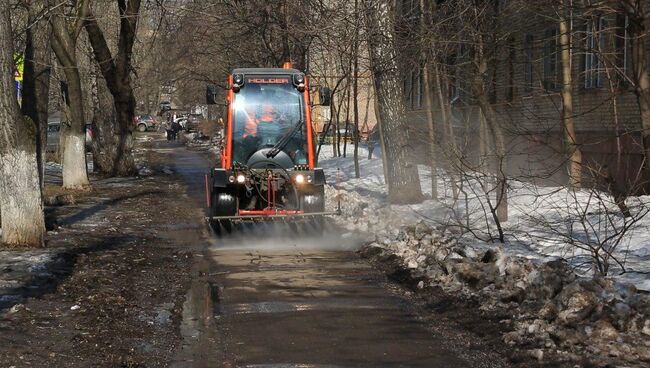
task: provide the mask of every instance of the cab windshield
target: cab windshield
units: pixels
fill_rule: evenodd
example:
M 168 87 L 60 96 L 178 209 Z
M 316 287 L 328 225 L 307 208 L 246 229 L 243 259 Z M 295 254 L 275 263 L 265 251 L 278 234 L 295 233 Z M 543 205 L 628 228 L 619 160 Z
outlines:
M 303 95 L 294 87 L 289 77 L 263 77 L 247 76 L 239 92 L 234 94 L 233 109 L 233 160 L 244 165 L 254 153 L 264 148 L 277 148 L 280 144 L 282 150 L 290 157 L 295 164 L 307 164 L 307 158 L 305 120 Z

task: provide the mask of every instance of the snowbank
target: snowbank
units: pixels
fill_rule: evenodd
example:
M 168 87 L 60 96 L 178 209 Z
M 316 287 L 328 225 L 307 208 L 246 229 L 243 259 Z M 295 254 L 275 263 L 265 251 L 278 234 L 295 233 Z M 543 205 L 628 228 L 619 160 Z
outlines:
M 334 220 L 344 228 L 365 233 L 367 242 L 362 254 L 394 270 L 386 272 L 400 275 L 399 279 L 421 289 L 439 287 L 451 294 L 478 301 L 481 310 L 511 316 L 502 321 L 512 327 L 512 331 L 503 336 L 503 340 L 541 361 L 550 355 L 556 360 L 577 361 L 585 357 L 595 362 L 644 366 L 650 362 L 650 295 L 637 291 L 634 285 L 620 281 L 633 282 L 638 288 L 650 290 L 647 273 L 650 268 L 648 233 L 650 218 L 644 217 L 623 236 L 616 251 L 622 254 L 627 272 L 612 278 L 594 278 L 580 266 L 585 260 L 585 252 L 567 244 L 567 237 L 562 234 L 573 206 L 588 203 L 588 193 L 573 194 L 560 188 L 537 188 L 525 185 L 514 186 L 509 200 L 511 208 L 509 221 L 505 224 L 508 242 L 504 245 L 477 240 L 487 230 L 478 224 L 490 225 L 483 212 L 476 210 L 478 198 L 469 198 L 465 205 L 476 234 L 458 231 L 451 225 L 456 208 L 450 202 L 429 200 L 415 206 L 396 206 L 387 204 L 380 159 L 367 160 L 365 151 L 361 156 L 361 178 L 355 180 L 353 158 L 331 158 L 331 151 L 324 148 L 319 165 L 325 169 L 330 184 L 327 188 L 328 210 L 334 210 L 340 201 L 342 215 Z M 648 205 L 648 197 L 629 200 L 632 211 L 638 211 Z M 590 230 L 595 237 L 606 237 L 613 229 L 604 227 Z M 603 202 L 600 211 L 613 210 L 616 204 Z M 444 193 L 445 188 L 442 182 L 438 193 Z
M 542 187 L 520 182 L 512 182 L 508 193 L 509 219 L 502 224 L 506 235 L 506 242 L 503 248 L 507 254 L 537 260 L 566 259 L 580 275 L 588 275 L 593 271 L 588 261 L 592 251 L 589 247 L 602 246 L 606 250 L 613 249 L 612 255 L 620 261 L 621 265 L 612 259 L 608 274 L 621 281 L 633 283 L 640 290 L 650 291 L 650 216 L 641 216 L 650 209 L 650 196 L 629 198 L 627 202 L 632 212 L 640 218 L 635 223 L 620 216 L 613 200 L 606 197 L 594 198 L 593 193 L 587 190 L 575 192 L 559 187 Z M 479 190 L 468 190 L 469 196 L 453 202 L 450 184 L 442 171 L 438 173 L 438 194 L 444 198 L 439 201 L 428 200 L 420 204 L 403 206 L 391 206 L 386 203 L 387 193 L 384 182 L 381 158 L 367 159 L 367 149 L 360 147 L 360 165 L 361 179 L 354 178 L 353 147 L 348 147 L 348 158 L 333 158 L 332 146 L 322 146 L 319 164 L 326 172 L 328 183 L 347 192 L 356 193 L 382 220 L 376 230 L 371 224 L 361 225 L 361 230 L 380 231 L 386 229 L 383 225 L 387 223 L 394 227 L 423 220 L 428 224 L 456 234 L 459 241 L 478 250 L 482 250 L 495 246 L 485 240 L 495 236 L 494 223 L 484 210 L 485 204 Z M 428 167 L 419 166 L 423 193 L 431 195 L 431 173 Z M 583 224 L 575 220 L 587 214 Z

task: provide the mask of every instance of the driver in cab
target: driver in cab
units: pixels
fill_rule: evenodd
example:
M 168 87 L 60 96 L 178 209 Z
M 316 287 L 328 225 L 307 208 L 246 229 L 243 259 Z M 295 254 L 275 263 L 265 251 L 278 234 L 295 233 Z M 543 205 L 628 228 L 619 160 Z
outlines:
M 276 110 L 274 106 L 269 103 L 265 103 L 261 106 L 255 106 L 255 111 L 251 113 L 246 114 L 246 120 L 244 130 L 243 138 L 252 137 L 257 137 L 258 133 L 258 128 L 259 124 L 268 123 L 278 123 L 280 118 L 280 114 Z

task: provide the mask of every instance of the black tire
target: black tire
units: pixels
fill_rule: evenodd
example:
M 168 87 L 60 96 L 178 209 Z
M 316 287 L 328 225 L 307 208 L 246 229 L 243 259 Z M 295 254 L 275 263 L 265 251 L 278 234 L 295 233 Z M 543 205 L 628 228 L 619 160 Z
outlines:
M 219 216 L 233 216 L 237 214 L 238 204 L 238 199 L 234 193 L 223 188 L 212 188 L 211 201 L 211 206 L 208 210 L 208 216 L 212 217 Z M 232 221 L 228 219 L 210 219 L 209 223 L 216 235 L 221 236 L 225 234 L 231 234 L 233 227 Z M 227 197 L 233 198 L 228 202 Z M 228 194 L 228 196 L 223 196 L 220 194 Z
M 138 125 L 138 128 L 137 126 L 139 132 L 145 132 L 147 131 L 147 127 L 146 124 L 142 124 L 142 123 Z
M 235 216 L 237 213 L 239 201 L 235 193 L 226 189 L 218 188 L 213 188 L 212 192 L 211 201 L 211 205 L 210 216 Z

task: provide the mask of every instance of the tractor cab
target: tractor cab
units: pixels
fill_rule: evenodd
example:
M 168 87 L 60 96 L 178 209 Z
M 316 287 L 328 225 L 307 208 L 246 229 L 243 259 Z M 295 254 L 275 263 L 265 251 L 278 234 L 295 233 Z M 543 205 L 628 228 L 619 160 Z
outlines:
M 325 176 L 322 169 L 316 167 L 315 135 L 311 119 L 311 107 L 308 79 L 300 70 L 288 68 L 249 68 L 233 70 L 229 77 L 226 102 L 226 120 L 224 128 L 224 140 L 220 162 L 206 178 L 206 190 L 208 206 L 208 216 L 211 220 L 224 221 L 271 217 L 303 216 L 324 214 L 324 194 Z M 209 86 L 207 93 L 208 103 L 216 103 L 216 88 Z M 329 90 L 320 91 L 327 95 L 320 99 L 328 102 Z

